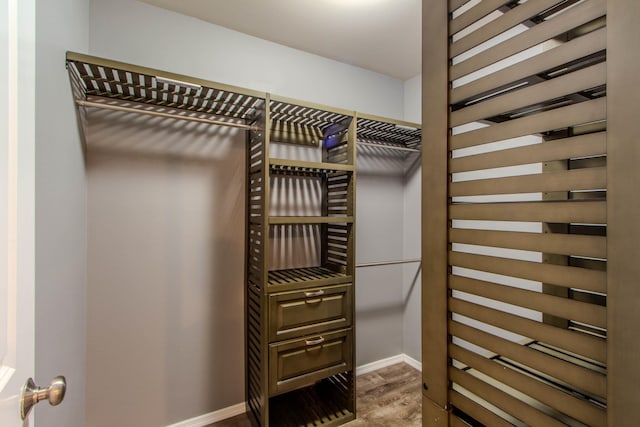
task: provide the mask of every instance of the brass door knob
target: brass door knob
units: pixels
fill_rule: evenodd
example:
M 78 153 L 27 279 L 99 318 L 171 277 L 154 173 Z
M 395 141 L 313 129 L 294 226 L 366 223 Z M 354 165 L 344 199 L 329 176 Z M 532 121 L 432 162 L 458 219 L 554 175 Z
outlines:
M 43 400 L 48 400 L 51 406 L 55 406 L 61 403 L 64 398 L 66 390 L 66 380 L 64 376 L 55 377 L 47 388 L 41 388 L 37 386 L 32 378 L 29 378 L 23 387 L 21 397 L 20 411 L 22 420 L 26 419 L 34 405 Z

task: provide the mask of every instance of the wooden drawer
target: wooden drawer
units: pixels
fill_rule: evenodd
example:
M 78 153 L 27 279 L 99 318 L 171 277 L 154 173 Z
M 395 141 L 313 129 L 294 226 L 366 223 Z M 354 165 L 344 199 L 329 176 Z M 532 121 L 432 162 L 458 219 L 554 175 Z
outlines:
M 317 288 L 313 288 L 297 291 L 273 294 L 269 296 L 269 341 L 273 342 L 312 334 L 332 329 L 346 328 L 352 326 L 352 307 L 353 286 L 349 284 Z
M 269 392 L 270 396 L 311 385 L 321 379 L 346 371 L 352 370 L 352 329 L 346 329 L 307 337 L 302 339 L 291 340 L 269 345 Z

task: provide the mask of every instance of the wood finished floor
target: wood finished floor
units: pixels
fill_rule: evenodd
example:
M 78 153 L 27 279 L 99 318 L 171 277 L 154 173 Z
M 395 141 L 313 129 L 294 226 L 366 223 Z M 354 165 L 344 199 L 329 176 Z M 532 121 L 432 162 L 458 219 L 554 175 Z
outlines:
M 421 426 L 421 373 L 403 362 L 365 374 L 357 377 L 357 405 L 358 419 L 344 425 L 350 427 L 368 426 L 373 427 L 406 427 Z M 247 415 L 243 414 L 214 424 L 207 427 L 251 427 Z

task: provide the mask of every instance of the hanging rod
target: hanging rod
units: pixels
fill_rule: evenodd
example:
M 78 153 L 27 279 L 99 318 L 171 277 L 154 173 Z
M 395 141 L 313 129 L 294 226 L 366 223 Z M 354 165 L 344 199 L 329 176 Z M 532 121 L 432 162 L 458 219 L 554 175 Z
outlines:
M 418 258 L 414 259 L 400 260 L 388 261 L 384 261 L 372 262 L 368 263 L 356 264 L 356 268 L 364 267 L 379 266 L 386 265 L 403 264 L 421 262 L 421 258 Z
M 134 108 L 102 103 L 80 100 L 75 101 L 79 106 L 88 107 L 92 107 L 126 112 L 130 112 L 149 115 L 195 122 L 207 124 L 231 127 L 250 130 L 259 130 L 258 127 L 239 123 L 205 119 L 194 117 L 176 115 L 172 114 Z
M 370 146 L 380 148 L 385 148 L 389 149 L 402 151 L 417 152 L 421 152 L 421 150 L 413 148 L 404 147 L 389 145 L 371 143 L 358 141 L 357 144 L 360 145 Z

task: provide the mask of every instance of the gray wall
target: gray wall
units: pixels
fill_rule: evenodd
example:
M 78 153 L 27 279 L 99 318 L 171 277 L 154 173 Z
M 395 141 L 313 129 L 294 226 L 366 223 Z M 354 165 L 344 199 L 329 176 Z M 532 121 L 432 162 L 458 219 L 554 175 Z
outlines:
M 243 337 L 242 321 L 244 265 L 244 132 L 177 121 L 101 111 L 90 115 L 87 168 L 88 178 L 88 391 L 88 426 L 158 426 L 170 424 L 241 402 L 243 398 Z
M 36 260 L 36 315 L 35 319 L 36 379 L 40 385 L 47 384 L 55 375 L 64 374 L 68 382 L 68 390 L 64 403 L 56 408 L 40 404 L 35 414 L 38 427 L 64 427 L 84 425 L 85 403 L 85 350 L 86 208 L 84 163 L 64 60 L 65 50 L 88 51 L 88 31 L 89 3 L 84 0 L 37 0 L 36 5 L 36 180 L 35 184 L 36 222 L 35 250 Z
M 383 154 L 378 148 L 360 147 L 358 151 L 358 161 L 356 199 L 356 264 L 401 259 L 403 252 L 402 220 L 403 199 L 402 156 L 390 157 L 398 154 L 386 149 Z M 402 298 L 402 267 L 397 265 L 357 268 L 356 275 L 356 362 L 359 366 L 402 353 L 403 303 Z
M 124 118 L 112 113 L 102 115 L 90 128 L 89 189 L 88 379 L 87 426 L 117 425 L 160 426 L 195 417 L 242 401 L 244 364 L 242 295 L 244 199 L 239 185 L 245 180 L 240 146 L 210 136 L 199 142 L 207 132 L 192 133 L 193 128 L 136 118 Z M 349 109 L 396 118 L 403 118 L 403 81 L 274 44 L 132 0 L 92 0 L 90 15 L 90 53 L 96 55 Z M 358 170 L 358 260 L 402 258 L 403 162 L 393 158 L 390 165 L 380 165 L 376 173 Z M 382 274 L 358 273 L 358 320 L 369 318 L 358 325 L 358 363 L 363 363 L 402 353 L 402 269 L 395 267 Z M 126 386 L 113 396 L 97 395 L 95 389 L 120 378 Z M 192 154 L 211 149 L 213 157 L 194 159 Z M 368 324 L 379 326 L 378 331 L 366 330 Z M 381 229 L 395 227 L 382 236 Z M 370 220 L 362 217 L 363 212 L 371 214 Z

